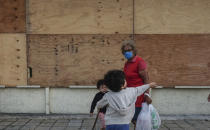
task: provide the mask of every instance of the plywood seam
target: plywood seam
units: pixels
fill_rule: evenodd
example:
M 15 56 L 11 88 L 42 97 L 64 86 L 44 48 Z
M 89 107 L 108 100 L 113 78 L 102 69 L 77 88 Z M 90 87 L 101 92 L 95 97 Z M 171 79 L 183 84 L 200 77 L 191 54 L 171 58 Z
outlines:
M 25 7 L 26 21 L 26 27 L 25 25 L 26 30 L 26 34 L 28 34 L 30 29 L 30 20 L 29 16 L 30 18 L 29 7 L 29 0 L 25 0 Z

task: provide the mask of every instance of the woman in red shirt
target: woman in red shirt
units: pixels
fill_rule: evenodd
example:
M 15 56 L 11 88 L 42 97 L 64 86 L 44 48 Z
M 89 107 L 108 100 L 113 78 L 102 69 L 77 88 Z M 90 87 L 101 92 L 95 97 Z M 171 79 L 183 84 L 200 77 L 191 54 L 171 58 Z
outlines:
M 133 40 L 127 40 L 129 41 L 124 41 L 124 42 L 121 48 L 122 53 L 125 57 L 127 60 L 124 66 L 124 71 L 126 78 L 127 83 L 127 87 L 135 87 L 143 85 L 148 83 L 148 79 L 147 67 L 145 61 L 140 57 L 136 55 L 137 51 L 136 50 L 135 44 Z M 141 108 L 142 102 L 146 101 L 149 104 L 151 104 L 152 101 L 150 97 L 143 94 L 142 95 L 138 97 L 135 105 L 136 107 L 134 116 L 132 120 L 133 123 L 135 124 L 139 114 L 141 110 Z M 148 89 L 147 94 L 149 91 Z

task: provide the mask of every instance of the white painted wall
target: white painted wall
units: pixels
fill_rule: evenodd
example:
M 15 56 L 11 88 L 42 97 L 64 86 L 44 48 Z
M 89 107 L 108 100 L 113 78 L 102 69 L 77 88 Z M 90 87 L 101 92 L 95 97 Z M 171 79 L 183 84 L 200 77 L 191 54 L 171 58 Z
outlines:
M 75 113 L 85 114 L 89 113 L 90 104 L 94 96 L 98 91 L 95 89 L 87 89 L 82 88 L 78 89 L 72 88 L 73 89 L 67 88 L 49 88 L 49 95 L 46 99 L 45 93 L 46 94 L 47 89 L 41 88 L 0 88 L 0 112 L 3 113 L 45 113 L 47 108 L 49 108 L 50 113 Z M 159 89 L 153 89 L 152 92 L 153 105 L 157 108 L 160 114 L 169 115 L 173 114 L 180 115 L 184 115 L 201 114 L 210 115 L 210 102 L 207 102 L 207 97 L 210 92 L 210 88 L 203 88 L 199 89 L 199 88 L 194 89 L 190 88 L 186 89 L 182 88 L 171 89 L 167 88 L 163 88 Z M 46 101 L 49 100 L 49 107 L 46 107 Z
M 45 89 L 31 89 L 13 88 L 0 88 L 0 112 L 3 113 L 45 113 Z
M 91 102 L 94 97 L 95 93 L 97 93 L 97 90 L 95 89 L 76 89 L 62 88 L 64 89 L 57 88 L 54 88 L 50 89 L 50 112 L 55 113 L 89 113 L 90 107 Z
M 194 114 L 210 114 L 210 102 L 207 101 L 208 94 L 210 94 L 210 89 L 153 89 L 152 92 L 153 105 L 157 108 L 160 114 L 176 114 L 181 115 L 185 114 L 189 115 Z

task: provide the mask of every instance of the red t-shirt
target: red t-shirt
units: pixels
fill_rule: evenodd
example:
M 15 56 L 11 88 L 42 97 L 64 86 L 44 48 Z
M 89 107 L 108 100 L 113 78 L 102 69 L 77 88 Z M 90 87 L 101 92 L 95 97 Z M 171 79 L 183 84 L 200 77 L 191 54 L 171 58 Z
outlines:
M 133 61 L 128 61 L 125 63 L 124 70 L 125 75 L 127 83 L 127 87 L 135 87 L 140 86 L 144 84 L 142 79 L 139 74 L 139 71 L 145 70 L 146 68 L 146 64 L 144 60 L 138 56 L 136 56 L 131 60 Z M 135 105 L 137 107 L 141 107 L 141 105 L 144 99 L 144 94 L 142 94 L 142 95 L 138 97 L 136 102 Z

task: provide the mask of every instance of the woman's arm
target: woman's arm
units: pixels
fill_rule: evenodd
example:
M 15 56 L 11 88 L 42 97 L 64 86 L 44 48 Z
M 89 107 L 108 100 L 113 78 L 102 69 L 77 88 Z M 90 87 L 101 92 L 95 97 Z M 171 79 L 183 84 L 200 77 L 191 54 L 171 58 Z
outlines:
M 149 82 L 149 77 L 146 65 L 146 64 L 143 60 L 139 62 L 139 75 L 142 79 L 144 84 L 148 84 Z M 146 102 L 148 103 L 146 104 L 151 104 L 152 102 L 151 96 L 150 98 L 148 95 L 145 95 L 144 97 Z M 151 89 L 149 89 L 144 93 L 148 93 L 149 95 L 149 90 Z
M 146 84 L 150 83 L 149 82 L 149 76 L 147 70 L 148 69 L 143 69 L 145 70 L 140 70 L 139 73 L 140 77 L 143 79 L 143 83 Z
M 142 79 L 144 84 L 148 84 L 149 82 L 149 75 L 148 74 L 146 62 L 142 59 L 142 60 L 139 61 L 138 66 L 138 73 L 139 75 Z
M 146 84 L 150 83 L 149 82 L 149 76 L 147 70 L 145 69 L 146 70 L 139 71 L 139 74 L 142 79 L 143 79 L 143 83 Z M 148 93 L 149 93 L 149 89 L 145 92 Z
M 140 77 L 143 79 L 144 84 L 147 84 L 149 82 L 149 78 L 147 70 L 146 69 L 144 70 L 139 72 Z M 146 102 L 148 103 L 146 104 L 151 104 L 152 102 L 151 96 L 150 98 L 148 95 L 145 95 L 144 97 Z M 149 94 L 150 89 L 149 89 L 144 93 L 148 93 Z

